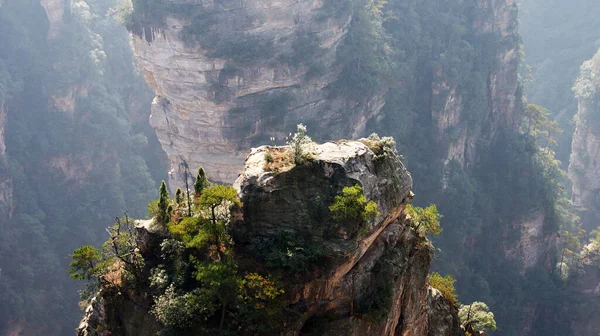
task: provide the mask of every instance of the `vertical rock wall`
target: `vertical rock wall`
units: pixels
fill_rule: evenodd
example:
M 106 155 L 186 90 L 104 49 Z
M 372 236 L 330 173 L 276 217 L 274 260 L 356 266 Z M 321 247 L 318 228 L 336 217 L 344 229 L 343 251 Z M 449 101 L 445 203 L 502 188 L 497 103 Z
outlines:
M 293 132 L 297 123 L 307 123 L 312 134 L 319 138 L 356 137 L 362 134 L 366 123 L 383 105 L 383 92 L 377 94 L 360 106 L 342 99 L 331 99 L 324 88 L 334 82 L 340 70 L 335 65 L 337 47 L 346 33 L 352 17 L 350 11 L 341 11 L 336 15 L 323 15 L 321 1 L 304 0 L 296 1 L 286 0 L 274 2 L 253 0 L 241 2 L 234 1 L 193 3 L 191 11 L 213 16 L 214 22 L 204 35 L 222 31 L 238 34 L 238 42 L 242 43 L 247 39 L 272 46 L 271 51 L 251 61 L 237 62 L 234 57 L 215 56 L 211 47 L 192 38 L 184 38 L 185 28 L 191 22 L 174 13 L 165 13 L 164 25 L 153 29 L 148 27 L 140 34 L 134 34 L 134 47 L 147 81 L 157 91 L 152 110 L 151 122 L 164 149 L 168 154 L 171 166 L 170 188 L 182 185 L 181 163 L 185 161 L 192 171 L 202 164 L 214 180 L 233 182 L 242 167 L 246 151 L 254 144 L 269 142 L 269 137 L 275 137 L 277 143 L 282 144 L 289 132 Z M 302 52 L 306 53 L 303 60 L 295 63 L 286 59 Z M 317 41 L 318 47 L 311 52 L 303 51 L 309 41 Z M 358 113 L 348 113 L 353 109 L 359 109 Z
M 598 213 L 600 209 L 600 117 L 600 99 L 598 99 L 598 90 L 600 83 L 597 78 L 600 73 L 600 52 L 590 60 L 584 63 L 581 69 L 581 74 L 575 85 L 574 90 L 578 100 L 578 112 L 575 118 L 576 128 L 573 136 L 572 149 L 568 174 L 570 180 L 572 184 L 572 200 L 575 206 L 581 208 L 583 224 L 586 229 L 595 229 L 598 225 Z
M 463 166 L 468 168 L 477 158 L 476 150 L 477 146 L 490 143 L 502 128 L 516 128 L 519 122 L 521 106 L 521 98 L 518 92 L 519 84 L 518 77 L 519 55 L 520 50 L 518 28 L 518 14 L 517 5 L 514 0 L 477 0 L 476 5 L 477 14 L 473 21 L 472 32 L 477 38 L 490 40 L 490 44 L 495 44 L 495 49 L 491 61 L 494 65 L 487 75 L 485 94 L 487 101 L 487 105 L 482 111 L 466 111 L 464 93 L 459 90 L 456 84 L 449 81 L 445 69 L 438 67 L 434 73 L 431 89 L 432 95 L 432 103 L 431 112 L 434 128 L 438 142 L 445 149 L 443 155 L 446 162 L 455 160 Z M 479 122 L 475 123 L 467 122 L 466 113 L 478 113 Z

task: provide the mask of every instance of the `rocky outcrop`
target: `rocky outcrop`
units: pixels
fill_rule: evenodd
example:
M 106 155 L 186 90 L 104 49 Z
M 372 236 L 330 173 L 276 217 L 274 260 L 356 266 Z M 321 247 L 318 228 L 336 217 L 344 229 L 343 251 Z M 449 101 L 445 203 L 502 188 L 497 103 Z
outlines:
M 575 117 L 576 127 L 573 138 L 568 175 L 572 185 L 572 202 L 579 210 L 583 228 L 589 231 L 598 228 L 598 213 L 600 209 L 600 120 L 598 116 L 600 112 L 600 96 L 598 95 L 600 86 L 600 50 L 594 57 L 582 65 L 580 75 L 573 88 L 578 102 L 578 111 Z M 600 311 L 597 304 L 600 296 L 600 271 L 598 253 L 598 246 L 593 242 L 582 248 L 577 268 L 573 270 L 569 276 L 569 286 L 576 295 L 577 300 L 571 320 L 571 329 L 573 334 L 586 335 L 595 333 L 600 327 L 599 321 L 591 316 L 597 316 Z
M 397 157 L 388 157 L 382 152 L 380 159 L 366 144 L 359 142 L 340 142 L 315 146 L 310 152 L 313 160 L 307 164 L 291 167 L 286 171 L 270 171 L 265 157 L 266 153 L 283 151 L 287 148 L 263 147 L 256 149 L 248 156 L 244 170 L 234 185 L 238 189 L 244 208 L 244 220 L 233 227 L 234 237 L 241 243 L 248 243 L 257 236 L 275 235 L 282 230 L 301 237 L 309 236 L 323 246 L 325 253 L 335 260 L 326 266 L 330 271 L 294 287 L 291 304 L 304 303 L 307 311 L 296 323 L 296 331 L 287 334 L 294 335 L 311 323 L 328 312 L 339 317 L 325 328 L 325 335 L 336 335 L 342 330 L 351 335 L 363 335 L 370 333 L 381 335 L 423 335 L 427 327 L 427 313 L 422 308 L 427 300 L 427 275 L 432 252 L 426 244 L 420 245 L 418 237 L 411 229 L 402 211 L 409 196 L 413 180 Z M 367 234 L 360 236 L 356 228 L 339 226 L 333 222 L 328 213 L 328 206 L 344 186 L 362 185 L 366 198 L 376 202 L 380 215 L 368 223 Z M 349 314 L 353 301 L 368 300 L 371 295 L 376 295 L 372 286 L 382 274 L 375 271 L 376 266 L 386 261 L 398 268 L 388 280 L 393 289 L 392 306 L 382 323 L 374 323 L 359 319 Z
M 164 23 L 158 27 L 146 27 L 139 35 L 134 33 L 134 47 L 147 81 L 157 91 L 152 110 L 151 123 L 171 163 L 171 188 L 181 185 L 181 163 L 185 161 L 193 169 L 202 164 L 214 180 L 233 182 L 241 169 L 247 150 L 254 144 L 275 137 L 280 144 L 298 122 L 310 123 L 311 133 L 320 138 L 328 138 L 361 135 L 368 120 L 382 108 L 384 92 L 378 93 L 361 104 L 342 99 L 331 98 L 325 88 L 335 81 L 340 70 L 335 64 L 337 48 L 346 33 L 352 17 L 351 11 L 341 9 L 334 15 L 325 14 L 322 1 L 282 1 L 269 3 L 254 0 L 242 2 L 228 1 L 190 2 L 189 12 L 196 13 L 193 24 L 204 24 L 198 17 L 208 16 L 212 18 L 199 38 L 186 35 L 191 21 L 179 14 L 170 12 L 164 13 Z M 204 36 L 214 36 L 222 40 L 231 41 L 231 49 L 241 48 L 226 55 L 215 55 L 214 46 Z M 244 59 L 239 59 L 238 51 L 244 53 Z M 358 110 L 349 115 L 349 110 Z
M 581 69 L 581 74 L 575 85 L 574 90 L 578 100 L 578 112 L 575 118 L 576 122 L 576 129 L 574 133 L 568 175 L 572 185 L 572 200 L 575 206 L 581 208 L 583 225 L 587 229 L 595 229 L 598 224 L 596 215 L 600 209 L 600 123 L 597 116 L 600 112 L 600 99 L 598 99 L 598 90 L 600 83 L 597 78 L 600 73 L 600 52 L 584 64 Z
M 136 53 L 147 80 L 156 92 L 150 120 L 171 163 L 171 189 L 182 185 L 185 162 L 192 170 L 201 165 L 213 172 L 212 179 L 231 183 L 236 178 L 242 165 L 245 152 L 253 145 L 274 137 L 281 143 L 294 125 L 300 122 L 308 123 L 312 134 L 319 139 L 362 136 L 368 121 L 377 116 L 385 103 L 386 88 L 359 102 L 347 97 L 334 98 L 327 89 L 336 81 L 341 69 L 336 62 L 338 47 L 345 37 L 355 14 L 344 6 L 344 1 L 334 5 L 329 1 L 283 1 L 267 4 L 254 0 L 245 2 L 161 1 L 166 4 L 186 4 L 184 15 L 174 7 L 166 7 L 152 23 L 141 24 L 132 28 Z M 497 46 L 490 56 L 495 66 L 486 74 L 485 105 L 481 122 L 474 125 L 466 121 L 467 108 L 462 92 L 448 79 L 451 69 L 437 68 L 431 82 L 431 114 L 435 133 L 446 161 L 455 160 L 467 167 L 476 160 L 476 146 L 488 143 L 505 127 L 514 128 L 519 120 L 520 99 L 518 85 L 519 44 L 516 4 L 514 0 L 477 0 L 476 18 L 468 28 L 477 38 L 494 40 Z M 223 45 L 229 46 L 230 54 L 219 52 Z M 328 12 L 329 6 L 338 6 L 337 10 Z M 242 61 L 236 52 L 245 54 Z
M 429 287 L 427 301 L 427 309 L 429 317 L 429 323 L 428 336 L 448 336 L 463 335 L 464 333 L 460 326 L 457 309 L 450 304 L 445 299 L 439 290 Z
M 234 184 L 243 203 L 243 208 L 233 212 L 230 227 L 238 258 L 253 258 L 247 247 L 256 237 L 274 237 L 284 232 L 294 236 L 310 239 L 321 247 L 324 253 L 323 266 L 301 277 L 293 276 L 283 278 L 287 306 L 298 312 L 281 327 L 279 334 L 284 335 L 321 335 L 464 335 L 460 329 L 456 311 L 437 291 L 428 287 L 429 267 L 434 249 L 425 237 L 411 228 L 410 219 L 404 213 L 405 204 L 411 197 L 412 178 L 392 149 L 381 142 L 364 139 L 360 141 L 343 141 L 305 147 L 307 162 L 295 165 L 289 160 L 290 148 L 265 146 L 253 150 L 247 158 L 243 172 Z M 379 214 L 359 227 L 352 223 L 338 223 L 331 218 L 328 208 L 343 187 L 362 185 L 366 198 L 376 203 Z M 122 311 L 123 303 L 111 306 L 111 314 L 120 316 L 119 320 L 105 318 L 107 306 L 95 300 L 87 310 L 78 335 L 102 335 L 85 332 L 102 323 L 110 330 L 123 330 L 120 335 L 134 335 L 123 326 L 139 321 L 142 304 L 133 312 Z M 161 233 L 145 227 L 152 221 L 143 221 L 138 226 L 143 241 L 140 248 L 143 254 L 162 242 Z M 380 299 L 388 303 L 376 308 L 369 303 Z M 260 259 L 253 259 L 253 265 L 261 264 Z M 146 310 L 144 319 L 151 316 Z M 109 300 L 104 293 L 101 298 Z
M 77 329 L 77 336 L 99 336 L 122 335 L 154 335 L 161 329 L 154 317 L 148 314 L 149 304 L 143 297 L 125 291 L 119 292 L 114 292 L 110 290 L 101 290 L 91 301 L 89 306 L 85 310 L 84 316 Z

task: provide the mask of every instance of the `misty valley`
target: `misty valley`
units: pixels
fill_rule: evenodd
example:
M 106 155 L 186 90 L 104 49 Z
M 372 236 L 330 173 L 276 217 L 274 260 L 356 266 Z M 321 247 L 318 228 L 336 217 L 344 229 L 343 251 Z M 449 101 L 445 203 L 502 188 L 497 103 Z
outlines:
M 600 25 L 600 2 L 591 0 L 157 0 L 0 0 L 0 336 L 216 335 L 349 336 L 599 335 L 600 331 Z

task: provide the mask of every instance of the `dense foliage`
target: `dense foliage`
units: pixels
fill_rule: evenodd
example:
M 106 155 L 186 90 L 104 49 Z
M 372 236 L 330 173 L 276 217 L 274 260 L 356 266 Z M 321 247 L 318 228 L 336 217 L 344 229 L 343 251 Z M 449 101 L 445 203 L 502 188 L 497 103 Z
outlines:
M 229 234 L 229 208 L 241 206 L 234 188 L 218 185 L 203 188 L 196 196 L 193 216 L 187 216 L 186 204 L 169 198 L 167 193 L 162 192 L 157 204 L 165 203 L 168 210 L 161 219 L 157 216 L 146 222 L 146 228 L 154 230 L 163 236 L 158 260 L 143 257 L 140 252 L 148 254 L 138 243 L 137 231 L 131 230 L 132 224 L 126 217 L 121 231 L 121 220 L 109 231 L 110 237 L 101 252 L 90 246 L 83 246 L 75 250 L 70 271 L 74 279 L 91 279 L 96 288 L 100 286 L 104 291 L 150 291 L 153 297 L 152 313 L 161 324 L 161 334 L 168 335 L 200 330 L 209 334 L 268 334 L 283 312 L 280 297 L 284 292 L 270 274 L 258 274 L 255 269 L 239 266 L 234 252 L 232 239 Z
M 567 334 L 568 326 L 556 331 L 555 323 L 567 324 L 557 304 L 568 295 L 553 269 L 555 258 L 551 247 L 549 260 L 538 260 L 539 265 L 524 274 L 520 256 L 505 252 L 519 243 L 522 223 L 542 217 L 544 235 L 549 235 L 571 221 L 562 184 L 565 176 L 554 156 L 553 145 L 559 130 L 547 111 L 535 105 L 529 105 L 522 116 L 517 105 L 517 115 L 522 118 L 518 130 L 511 127 L 501 128 L 490 143 L 473 144 L 478 157 L 468 166 L 445 158 L 447 146 L 459 140 L 462 135 L 459 128 L 446 130 L 440 134 L 434 112 L 443 109 L 451 87 L 461 99 L 460 127 L 468 126 L 467 132 L 492 121 L 482 119 L 489 109 L 489 78 L 492 73 L 499 70 L 497 56 L 508 50 L 519 51 L 520 37 L 515 34 L 503 36 L 492 33 L 479 33 L 471 27 L 478 25 L 477 20 L 491 20 L 491 14 L 472 0 L 459 1 L 416 1 L 390 2 L 382 8 L 383 24 L 395 69 L 391 83 L 384 75 L 379 79 L 389 86 L 382 117 L 370 123 L 370 130 L 393 135 L 404 158 L 404 162 L 413 175 L 418 200 L 434 203 L 444 216 L 444 229 L 433 243 L 441 250 L 434 262 L 434 270 L 457 277 L 457 293 L 467 301 L 483 298 L 495 313 L 503 334 L 518 334 L 524 322 L 523 309 L 528 305 L 538 305 L 538 319 L 534 323 L 537 333 Z M 523 99 L 523 90 L 519 87 L 514 97 L 518 101 Z M 555 321 L 551 324 L 543 322 L 551 315 Z M 549 298 L 548 291 L 556 294 Z
M 104 15 L 115 2 L 109 0 L 69 1 L 55 35 L 49 36 L 49 22 L 39 0 L 6 0 L 0 10 L 0 104 L 8 110 L 5 129 L 6 156 L 0 155 L 0 180 L 8 179 L 12 184 L 14 208 L 0 208 L 0 270 L 0 335 L 27 328 L 29 334 L 60 335 L 71 333 L 81 314 L 77 306 L 78 297 L 67 277 L 68 255 L 77 246 L 83 244 L 97 244 L 113 214 L 128 209 L 132 215 L 140 215 L 147 199 L 155 194 L 155 178 L 163 174 L 164 168 L 156 154 L 158 145 L 146 118 L 151 95 L 133 64 L 132 54 L 126 30 Z M 79 250 L 78 256 L 88 258 L 90 251 Z M 0 203 L 5 206 L 10 200 L 3 199 Z

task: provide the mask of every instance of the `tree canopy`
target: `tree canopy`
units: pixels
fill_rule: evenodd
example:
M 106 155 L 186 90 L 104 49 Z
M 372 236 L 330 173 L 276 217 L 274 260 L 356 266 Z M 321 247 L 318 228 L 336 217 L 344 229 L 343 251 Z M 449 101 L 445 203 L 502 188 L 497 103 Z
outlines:
M 443 216 L 439 213 L 435 204 L 432 204 L 425 208 L 418 207 L 408 204 L 406 207 L 405 212 L 409 215 L 411 219 L 411 223 L 415 229 L 419 232 L 426 233 L 430 233 L 434 235 L 439 235 L 442 230 L 440 224 L 440 220 Z
M 494 318 L 494 314 L 490 312 L 488 306 L 483 302 L 473 302 L 473 304 L 461 306 L 459 310 L 459 316 L 461 323 L 465 330 L 473 335 L 477 332 L 491 331 L 496 330 L 496 322 Z

